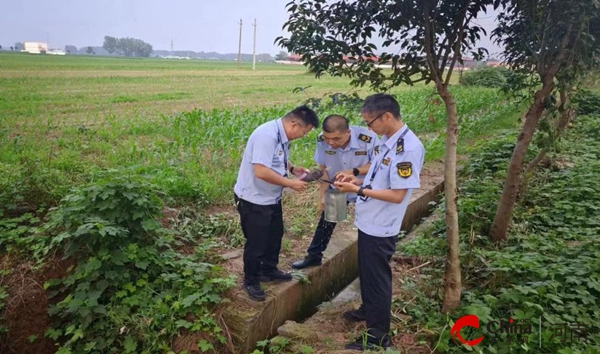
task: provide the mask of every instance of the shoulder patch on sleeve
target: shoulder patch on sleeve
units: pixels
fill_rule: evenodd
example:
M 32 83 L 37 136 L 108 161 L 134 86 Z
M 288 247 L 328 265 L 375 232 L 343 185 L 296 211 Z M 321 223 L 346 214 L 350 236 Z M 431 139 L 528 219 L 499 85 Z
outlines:
M 362 134 L 359 134 L 358 139 L 359 137 L 359 140 L 369 143 L 372 141 L 372 137 L 369 136 L 365 134 L 360 133 Z
M 324 141 L 324 136 L 321 134 L 320 133 L 317 137 L 317 141 L 320 142 Z
M 410 162 L 401 162 L 396 165 L 397 167 L 398 172 L 399 176 L 403 178 L 407 178 L 411 176 L 412 174 L 412 163 Z

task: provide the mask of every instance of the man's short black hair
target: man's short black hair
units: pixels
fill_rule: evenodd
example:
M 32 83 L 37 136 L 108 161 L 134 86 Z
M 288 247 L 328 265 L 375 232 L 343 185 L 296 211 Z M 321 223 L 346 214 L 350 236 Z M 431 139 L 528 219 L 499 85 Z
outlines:
M 302 105 L 289 112 L 285 117 L 289 119 L 290 118 L 297 118 L 306 126 L 311 124 L 314 128 L 318 128 L 319 124 L 319 120 L 317 114 L 311 109 L 305 105 Z
M 391 113 L 396 119 L 401 119 L 400 106 L 396 99 L 391 95 L 382 93 L 378 93 L 367 97 L 364 102 L 361 110 L 363 113 L 367 113 L 375 115 L 379 115 L 383 114 L 387 112 Z
M 333 114 L 326 117 L 323 121 L 322 130 L 328 133 L 341 132 L 345 132 L 349 130 L 349 122 L 346 117 L 339 115 Z

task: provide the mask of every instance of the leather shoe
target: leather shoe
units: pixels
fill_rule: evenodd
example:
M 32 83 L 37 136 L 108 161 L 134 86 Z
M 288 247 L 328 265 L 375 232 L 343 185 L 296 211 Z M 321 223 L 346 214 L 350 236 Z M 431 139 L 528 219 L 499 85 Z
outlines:
M 264 301 L 266 297 L 266 296 L 260 285 L 261 284 L 244 284 L 244 287 L 250 298 L 257 301 Z
M 267 273 L 262 274 L 260 277 L 260 281 L 265 282 L 285 282 L 290 281 L 292 280 L 292 276 L 290 273 L 286 273 L 278 269 L 277 270 Z
M 391 347 L 391 342 L 390 335 L 386 334 L 379 338 L 366 332 L 363 336 L 357 337 L 355 341 L 350 343 L 345 346 L 345 349 L 352 350 L 362 351 L 367 350 L 377 351 L 383 349 Z
M 308 255 L 310 256 L 306 256 L 303 260 L 296 261 L 291 264 L 292 268 L 297 269 L 302 269 L 313 266 L 319 266 L 322 264 L 322 260 L 319 258 L 312 256 Z
M 362 306 L 355 310 L 353 310 L 347 311 L 343 313 L 343 316 L 347 319 L 353 322 L 355 322 L 366 321 L 366 317 L 364 312 L 364 308 Z

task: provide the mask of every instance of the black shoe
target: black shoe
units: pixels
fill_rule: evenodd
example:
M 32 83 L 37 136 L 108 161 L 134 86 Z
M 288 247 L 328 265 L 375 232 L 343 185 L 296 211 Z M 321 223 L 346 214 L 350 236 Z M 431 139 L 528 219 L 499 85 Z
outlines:
M 366 315 L 365 317 L 364 309 L 361 304 L 361 308 L 360 306 L 359 309 L 347 311 L 343 313 L 343 316 L 347 319 L 353 322 L 367 321 L 366 320 Z
M 253 284 L 247 285 L 249 284 L 244 284 L 244 287 L 248 294 L 251 299 L 258 301 L 264 301 L 266 297 L 266 296 L 260 285 L 261 284 Z
M 277 270 L 267 273 L 262 274 L 260 277 L 260 281 L 265 282 L 285 282 L 290 281 L 292 280 L 292 276 L 290 273 L 286 273 L 282 271 L 277 269 Z
M 309 255 L 302 260 L 296 261 L 291 264 L 292 268 L 297 269 L 302 269 L 313 266 L 320 266 L 322 263 L 322 259 Z
M 377 351 L 383 349 L 391 347 L 391 341 L 390 336 L 386 334 L 379 338 L 370 334 L 366 333 L 362 336 L 358 337 L 355 341 L 350 343 L 345 346 L 345 349 L 352 350 L 356 350 L 360 351 L 369 350 Z

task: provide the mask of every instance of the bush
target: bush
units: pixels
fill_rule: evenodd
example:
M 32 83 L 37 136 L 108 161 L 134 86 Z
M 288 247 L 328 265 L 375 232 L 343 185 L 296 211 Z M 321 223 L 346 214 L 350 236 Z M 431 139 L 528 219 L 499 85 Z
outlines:
M 597 93 L 590 90 L 582 89 L 575 94 L 573 98 L 573 104 L 575 105 L 578 115 L 600 115 L 600 94 Z
M 465 72 L 462 75 L 459 80 L 460 84 L 467 86 L 481 86 L 493 88 L 501 88 L 507 83 L 507 79 L 511 72 L 507 69 L 503 67 L 483 67 L 483 68 Z
M 181 255 L 173 250 L 174 240 L 170 231 L 163 228 L 160 222 L 162 203 L 157 187 L 137 176 L 109 176 L 94 183 L 74 190 L 64 198 L 60 206 L 51 212 L 47 231 L 54 234 L 49 251 L 59 250 L 78 261 L 76 265 L 65 278 L 50 281 L 44 286 L 51 289 L 56 302 L 50 310 L 54 325 L 45 335 L 58 342 L 58 353 L 164 353 L 172 351 L 171 341 L 182 329 L 188 332 L 205 332 L 217 342 L 225 343 L 225 339 L 213 312 L 213 306 L 221 302 L 220 294 L 235 283 L 232 277 L 220 278 L 221 268 L 208 263 L 202 256 L 202 246 L 193 255 Z M 212 344 L 202 340 L 203 348 L 212 348 Z

